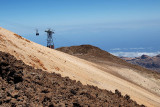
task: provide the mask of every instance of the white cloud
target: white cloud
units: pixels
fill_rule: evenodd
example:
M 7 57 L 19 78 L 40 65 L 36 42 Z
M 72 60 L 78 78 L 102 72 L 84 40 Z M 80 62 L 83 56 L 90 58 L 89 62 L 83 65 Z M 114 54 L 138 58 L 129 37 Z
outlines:
M 116 56 L 130 57 L 138 57 L 142 55 L 155 56 L 159 54 L 160 54 L 160 52 L 112 52 L 114 53 L 110 53 Z

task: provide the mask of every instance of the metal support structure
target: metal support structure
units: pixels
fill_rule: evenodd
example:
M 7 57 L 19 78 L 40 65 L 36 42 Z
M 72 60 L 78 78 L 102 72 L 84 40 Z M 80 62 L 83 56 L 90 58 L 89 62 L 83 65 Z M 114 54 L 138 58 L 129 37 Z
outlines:
M 47 47 L 54 49 L 53 37 L 51 36 L 55 33 L 50 29 L 44 31 L 47 32 Z

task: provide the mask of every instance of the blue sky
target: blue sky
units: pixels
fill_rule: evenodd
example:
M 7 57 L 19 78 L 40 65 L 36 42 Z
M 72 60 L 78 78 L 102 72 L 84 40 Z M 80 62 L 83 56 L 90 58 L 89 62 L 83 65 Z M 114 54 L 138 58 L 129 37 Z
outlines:
M 145 48 L 141 51 L 160 51 L 160 15 L 160 0 L 0 0 L 0 26 L 19 34 L 26 38 L 43 45 L 46 45 L 46 35 L 44 31 L 45 29 L 50 28 L 54 29 L 55 33 L 54 37 L 55 47 L 68 46 L 74 45 L 89 44 L 97 46 L 105 50 L 110 52 L 117 48 L 122 49 L 118 51 L 138 51 L 140 50 L 125 50 L 123 49 L 140 48 Z M 38 27 L 40 34 L 39 38 L 35 36 L 35 29 Z

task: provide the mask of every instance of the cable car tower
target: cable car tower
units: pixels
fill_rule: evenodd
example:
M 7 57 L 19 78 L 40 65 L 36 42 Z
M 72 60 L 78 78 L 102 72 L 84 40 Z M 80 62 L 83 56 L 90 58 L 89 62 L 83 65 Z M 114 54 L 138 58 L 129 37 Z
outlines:
M 47 47 L 54 49 L 53 37 L 51 36 L 55 33 L 50 29 L 44 31 L 47 32 Z
M 54 47 L 53 36 L 51 36 L 55 33 L 50 29 L 44 31 L 47 33 L 47 47 L 52 48 L 50 49 L 54 49 Z M 39 34 L 37 29 L 36 32 L 36 36 L 40 35 Z

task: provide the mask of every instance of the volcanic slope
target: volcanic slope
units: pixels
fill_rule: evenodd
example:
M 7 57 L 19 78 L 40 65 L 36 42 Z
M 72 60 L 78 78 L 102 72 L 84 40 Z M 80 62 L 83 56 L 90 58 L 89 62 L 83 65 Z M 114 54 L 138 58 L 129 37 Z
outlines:
M 104 89 L 110 90 L 114 92 L 117 88 L 122 94 L 122 95 L 126 95 L 126 94 L 130 95 L 131 99 L 135 100 L 138 104 L 143 104 L 147 106 L 156 106 L 158 107 L 160 104 L 160 98 L 158 94 L 156 93 L 159 93 L 160 86 L 158 82 L 156 82 L 160 79 L 156 79 L 154 78 L 151 80 L 150 78 L 141 76 L 137 73 L 135 68 L 131 69 L 131 67 L 127 66 L 124 67 L 126 68 L 121 68 L 120 64 L 115 63 L 111 66 L 108 62 L 108 67 L 104 67 L 94 63 L 90 62 L 62 52 L 60 52 L 56 50 L 45 47 L 30 41 L 18 35 L 3 28 L 0 28 L 0 50 L 4 52 L 9 53 L 14 56 L 19 60 L 21 60 L 26 64 L 35 68 L 44 70 L 53 73 L 53 72 L 61 74 L 64 77 L 68 76 L 70 79 L 82 82 L 82 84 L 86 85 L 87 84 L 99 87 L 99 88 Z M 141 83 L 140 79 L 145 80 L 145 82 L 141 82 L 146 85 L 146 87 L 140 85 L 131 81 L 127 78 L 122 78 L 121 75 L 116 75 L 111 71 L 119 72 L 123 72 L 124 75 L 128 74 L 127 75 L 131 78 L 140 78 L 139 80 Z M 147 88 L 147 84 L 149 88 Z
M 100 67 L 99 68 L 116 76 L 118 76 L 123 79 L 127 79 L 126 80 L 143 87 L 154 93 L 156 93 L 160 95 L 160 89 L 159 91 L 160 81 L 160 73 L 150 70 L 144 68 L 139 66 L 128 63 L 125 61 L 97 47 L 89 45 L 79 45 L 81 46 L 77 46 L 65 47 L 57 48 L 57 50 L 67 53 L 71 55 L 73 55 L 82 59 L 84 59 L 99 65 Z
M 14 57 L 7 53 L 1 52 L 0 50 L 0 90 L 0 106 L 7 107 L 14 107 L 18 106 L 29 107 L 82 107 L 86 106 L 97 107 L 104 107 L 111 106 L 118 107 L 125 106 L 144 107 L 144 105 L 139 106 L 136 102 L 132 101 L 128 95 L 122 96 L 120 92 L 117 90 L 115 90 L 115 94 L 110 91 L 99 89 L 96 87 L 87 85 L 83 85 L 79 82 L 74 81 L 76 80 L 71 80 L 67 77 L 61 77 L 60 74 L 50 73 L 43 71 L 39 69 L 33 69 L 33 67 L 28 66 L 25 64 L 20 60 L 18 60 Z
M 104 62 L 110 65 L 111 64 L 117 64 L 126 66 L 132 68 L 137 69 L 139 71 L 143 71 L 143 73 L 145 73 L 149 75 L 150 74 L 154 74 L 152 75 L 156 78 L 160 78 L 160 77 L 159 73 L 153 71 L 148 69 L 128 63 L 126 61 L 122 60 L 124 58 L 120 58 L 113 55 L 105 51 L 100 49 L 100 48 L 90 45 L 82 45 L 78 46 L 64 47 L 63 47 L 55 49 L 66 53 L 67 53 L 71 55 L 73 55 L 80 58 L 87 60 L 91 62 L 93 62 L 97 64 L 104 64 Z M 150 61 L 145 60 L 147 61 L 146 63 Z M 138 57 L 137 59 L 139 59 Z M 157 56 L 158 58 L 158 55 Z

